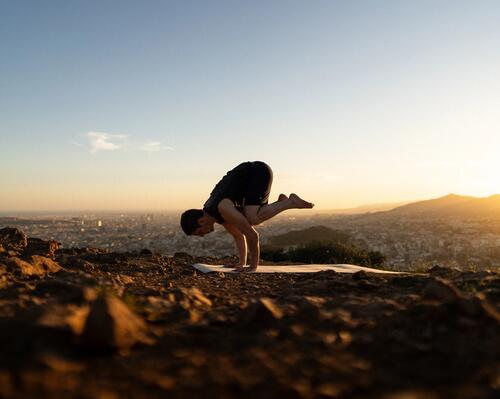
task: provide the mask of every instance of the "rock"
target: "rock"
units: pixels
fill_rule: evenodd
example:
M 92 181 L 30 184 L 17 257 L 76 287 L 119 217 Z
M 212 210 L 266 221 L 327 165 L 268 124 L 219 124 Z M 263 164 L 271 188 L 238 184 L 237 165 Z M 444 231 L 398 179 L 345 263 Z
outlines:
M 63 357 L 59 355 L 48 353 L 46 353 L 39 356 L 39 363 L 43 365 L 49 369 L 56 372 L 68 374 L 71 373 L 78 373 L 84 370 L 85 368 L 84 364 Z
M 168 321 L 171 312 L 174 305 L 170 302 L 161 297 L 155 296 L 147 296 L 147 303 L 144 309 L 146 313 L 146 318 L 148 322 L 155 322 L 155 323 Z
M 193 259 L 192 255 L 189 254 L 185 252 L 175 252 L 173 256 L 173 260 L 177 262 L 187 261 L 191 261 Z
M 264 297 L 257 300 L 257 301 L 246 308 L 240 320 L 242 326 L 253 328 L 267 328 L 272 327 L 278 320 L 283 319 L 284 313 L 279 306 L 275 304 L 273 300 L 269 298 Z
M 168 298 L 171 302 L 179 304 L 185 309 L 189 309 L 193 307 L 204 306 L 212 307 L 212 301 L 205 296 L 199 289 L 193 287 L 191 288 L 179 288 L 174 290 L 174 292 L 169 294 Z
M 305 302 L 309 304 L 319 308 L 325 305 L 326 301 L 327 300 L 323 297 L 309 296 L 304 296 L 303 299 Z
M 152 256 L 153 254 L 154 253 L 150 250 L 146 248 L 145 248 L 140 251 L 140 255 L 145 256 Z
M 357 280 L 368 279 L 369 277 L 368 273 L 366 271 L 362 270 L 359 271 L 352 274 L 352 276 L 353 280 Z
M 43 269 L 45 272 L 45 274 L 50 273 L 55 273 L 61 270 L 62 269 L 60 265 L 58 263 L 51 259 L 43 256 L 38 255 L 34 255 L 29 258 L 31 265 L 32 263 L 35 267 Z
M 322 297 L 308 296 L 291 295 L 284 298 L 284 302 L 291 305 L 290 308 L 294 315 L 294 319 L 303 322 L 310 323 L 314 323 L 321 318 L 321 311 L 324 306 L 326 299 Z
M 461 311 L 470 317 L 484 317 L 494 321 L 495 322 L 500 324 L 500 314 L 488 301 L 483 293 L 479 293 L 470 298 L 462 298 L 458 300 L 458 305 Z
M 49 273 L 54 273 L 62 269 L 57 263 L 50 259 L 39 256 L 34 256 L 28 261 L 22 260 L 17 257 L 13 257 L 7 258 L 4 261 L 8 271 L 18 275 L 29 276 L 43 276 Z
M 89 312 L 89 306 L 87 305 L 80 306 L 72 305 L 61 305 L 57 304 L 48 308 L 37 320 L 37 324 L 43 326 L 61 329 L 65 329 L 71 331 L 72 334 L 76 336 L 81 334 L 87 317 Z
M 414 287 L 418 285 L 425 284 L 427 283 L 427 277 L 425 277 L 425 282 L 423 282 L 422 278 L 414 276 L 394 276 L 396 277 L 392 277 L 389 281 L 389 284 L 397 288 L 403 287 L 404 288 Z
M 172 305 L 169 317 L 179 320 L 188 320 L 193 323 L 199 323 L 203 318 L 204 309 L 212 307 L 212 301 L 203 294 L 199 289 L 193 287 L 191 288 L 177 288 L 168 294 L 167 298 L 170 304 Z
M 10 227 L 6 227 L 0 230 L 0 246 L 3 250 L 0 252 L 10 252 L 14 254 L 20 254 L 26 247 L 28 243 L 28 239 L 26 235 L 20 230 L 16 228 Z
M 380 286 L 374 282 L 364 279 L 360 280 L 359 279 L 358 286 L 359 287 L 366 290 L 375 290 L 380 288 Z
M 464 297 L 462 293 L 448 281 L 437 277 L 438 278 L 431 277 L 427 284 L 425 288 L 424 295 L 427 298 L 440 300 L 446 302 L 452 302 Z
M 65 255 L 63 256 L 59 256 L 58 259 L 59 263 L 63 265 L 66 268 L 72 270 L 81 270 L 88 273 L 95 272 L 99 267 L 90 262 L 76 257 L 77 256 L 69 256 Z
M 139 377 L 142 381 L 148 385 L 165 390 L 170 390 L 174 388 L 176 384 L 175 380 L 171 377 L 157 371 L 145 370 L 139 373 Z
M 70 248 L 63 248 L 58 250 L 57 253 L 58 255 L 62 255 L 77 256 L 82 257 L 88 255 L 93 255 L 106 254 L 110 252 L 110 250 L 106 248 L 100 248 L 86 247 L 80 248 L 72 247 Z
M 57 297 L 60 302 L 68 303 L 75 302 L 80 303 L 89 300 L 95 299 L 96 294 L 94 289 L 84 285 L 84 282 L 80 281 L 75 283 L 61 279 L 44 279 L 38 283 L 33 291 L 33 294 L 39 296 L 46 296 Z
M 28 242 L 23 254 L 24 256 L 35 255 L 40 255 L 45 257 L 54 259 L 57 250 L 60 248 L 61 244 L 54 240 L 49 240 L 47 241 L 36 238 L 28 238 Z
M 96 300 L 91 304 L 90 311 L 86 320 L 81 337 L 81 344 L 93 352 L 119 352 L 123 353 L 128 351 L 131 347 L 137 343 L 152 344 L 154 341 L 147 334 L 147 328 L 145 322 L 137 315 L 128 308 L 126 304 L 116 297 L 109 295 L 103 295 Z
M 314 273 L 312 277 L 315 279 L 327 280 L 332 279 L 338 277 L 340 273 L 334 270 L 322 270 L 324 271 L 319 271 Z M 308 275 L 308 279 L 310 278 Z
M 8 258 L 4 260 L 7 271 L 11 272 L 15 274 L 20 274 L 25 276 L 29 276 L 36 275 L 37 271 L 33 269 L 33 265 L 31 265 L 27 262 L 16 257 L 11 257 L 13 258 Z
M 116 277 L 116 279 L 120 284 L 125 285 L 133 284 L 134 283 L 134 279 L 131 277 L 127 275 L 122 274 L 118 274 Z
M 444 267 L 437 265 L 436 265 L 426 271 L 432 276 L 447 277 L 454 275 L 462 273 L 459 269 L 455 268 Z

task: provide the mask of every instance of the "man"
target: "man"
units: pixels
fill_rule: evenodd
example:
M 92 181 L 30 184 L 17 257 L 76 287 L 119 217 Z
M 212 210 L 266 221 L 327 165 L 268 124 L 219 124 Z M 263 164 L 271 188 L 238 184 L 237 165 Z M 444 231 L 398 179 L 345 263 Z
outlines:
M 273 179 L 273 172 L 267 164 L 261 161 L 248 161 L 240 164 L 228 172 L 216 185 L 202 209 L 191 209 L 184 212 L 181 216 L 181 226 L 186 235 L 194 235 L 203 236 L 214 230 L 214 223 L 220 223 L 234 238 L 241 262 L 234 267 L 241 271 L 255 271 L 259 263 L 260 250 L 258 233 L 253 227 L 288 209 L 295 209 L 312 208 L 314 204 L 306 201 L 293 193 L 288 197 L 284 194 L 280 194 L 276 202 L 269 204 L 268 201 Z M 247 243 L 250 254 L 250 267 L 243 270 L 247 260 Z

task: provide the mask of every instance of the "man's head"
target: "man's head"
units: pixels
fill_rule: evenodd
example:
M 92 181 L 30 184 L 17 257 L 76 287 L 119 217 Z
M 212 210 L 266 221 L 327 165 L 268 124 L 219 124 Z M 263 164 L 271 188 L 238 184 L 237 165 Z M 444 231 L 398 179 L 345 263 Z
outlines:
M 182 214 L 180 223 L 183 230 L 185 234 L 190 235 L 194 235 L 203 236 L 208 233 L 214 231 L 214 222 L 207 216 L 203 210 L 199 209 L 189 209 Z

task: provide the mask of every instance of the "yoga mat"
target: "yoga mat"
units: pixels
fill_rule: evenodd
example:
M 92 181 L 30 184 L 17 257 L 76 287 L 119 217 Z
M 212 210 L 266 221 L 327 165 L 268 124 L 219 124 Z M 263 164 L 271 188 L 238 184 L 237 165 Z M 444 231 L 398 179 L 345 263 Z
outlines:
M 398 272 L 386 271 L 349 264 L 304 264 L 300 265 L 259 265 L 256 271 L 251 273 L 311 273 L 328 270 L 332 270 L 343 273 L 354 273 L 363 270 L 372 273 L 397 274 L 402 274 Z M 201 263 L 197 263 L 192 266 L 203 273 L 217 272 L 232 273 L 238 273 L 234 269 L 223 267 L 223 265 L 210 265 Z

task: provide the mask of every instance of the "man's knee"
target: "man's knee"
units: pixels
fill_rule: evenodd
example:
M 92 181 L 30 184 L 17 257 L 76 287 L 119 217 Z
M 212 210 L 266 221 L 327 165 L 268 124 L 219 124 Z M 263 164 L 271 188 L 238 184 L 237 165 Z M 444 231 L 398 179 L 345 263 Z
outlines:
M 251 225 L 257 225 L 261 223 L 260 217 L 259 217 L 258 213 L 262 206 L 262 205 L 257 208 L 252 209 L 251 211 L 247 210 L 245 211 L 245 215 L 248 221 Z
M 260 224 L 261 222 L 259 217 L 255 215 L 251 215 L 253 216 L 247 216 L 247 219 L 249 223 L 253 226 Z

